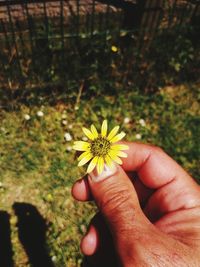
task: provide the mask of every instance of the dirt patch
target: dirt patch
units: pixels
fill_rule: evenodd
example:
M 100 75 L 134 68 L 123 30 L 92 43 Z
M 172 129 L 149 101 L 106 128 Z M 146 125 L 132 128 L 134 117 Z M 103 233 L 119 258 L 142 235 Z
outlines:
M 0 19 L 5 21 L 9 21 L 10 17 L 14 20 L 25 20 L 29 16 L 46 17 L 44 16 L 51 17 L 59 17 L 64 16 L 62 17 L 75 16 L 89 14 L 96 12 L 99 13 L 101 12 L 104 13 L 108 11 L 108 5 L 96 2 L 92 0 L 83 0 L 79 1 L 60 1 L 50 2 L 34 3 L 18 4 L 6 5 L 0 7 Z M 114 6 L 109 6 L 109 11 L 117 11 L 117 8 L 113 7 Z

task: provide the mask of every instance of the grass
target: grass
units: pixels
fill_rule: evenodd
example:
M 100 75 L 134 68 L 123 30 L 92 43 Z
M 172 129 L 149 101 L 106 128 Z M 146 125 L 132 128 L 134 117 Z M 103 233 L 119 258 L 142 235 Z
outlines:
M 199 181 L 200 177 L 198 158 L 200 151 L 199 143 L 200 129 L 200 113 L 198 105 L 200 97 L 198 84 L 184 84 L 180 86 L 163 87 L 155 94 L 145 94 L 134 88 L 128 92 L 121 89 L 113 95 L 106 94 L 92 97 L 82 96 L 76 109 L 74 102 L 61 101 L 56 105 L 52 106 L 47 102 L 42 106 L 34 105 L 30 106 L 22 104 L 18 110 L 14 111 L 1 110 L 0 115 L 1 124 L 0 131 L 0 194 L 1 198 L 0 209 L 6 211 L 10 214 L 11 234 L 13 250 L 13 258 L 16 266 L 29 266 L 27 256 L 18 238 L 18 231 L 17 218 L 11 206 L 16 202 L 29 203 L 35 206 L 46 221 L 48 228 L 46 235 L 48 251 L 55 265 L 72 267 L 79 266 L 82 258 L 79 248 L 80 238 L 86 230 L 89 221 L 96 209 L 91 203 L 78 203 L 73 200 L 70 193 L 73 182 L 84 174 L 85 168 L 78 169 L 75 152 L 71 150 L 72 142 L 82 138 L 81 126 L 89 126 L 92 122 L 99 128 L 103 118 L 107 118 L 110 123 L 110 128 L 118 123 L 127 134 L 127 140 L 154 144 L 160 146 L 176 160 Z M 67 131 L 72 137 L 72 141 L 66 141 L 63 136 Z M 38 117 L 37 113 L 40 109 L 44 113 L 44 117 Z M 25 113 L 30 115 L 30 120 L 26 121 L 24 117 Z M 130 118 L 130 123 L 124 123 L 124 118 Z M 141 119 L 146 122 L 141 124 Z

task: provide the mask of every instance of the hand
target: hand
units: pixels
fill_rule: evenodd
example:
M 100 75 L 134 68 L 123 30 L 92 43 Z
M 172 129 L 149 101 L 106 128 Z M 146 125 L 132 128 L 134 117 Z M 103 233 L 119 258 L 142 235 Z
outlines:
M 99 208 L 100 213 L 96 214 L 90 225 L 87 233 L 83 238 L 81 244 L 82 251 L 87 257 L 88 261 L 92 263 L 94 267 L 101 266 L 117 267 L 115 266 L 134 267 L 150 266 L 157 267 L 164 266 L 168 267 L 200 266 L 200 190 L 197 184 L 178 164 L 160 149 L 156 147 L 137 143 L 126 143 L 129 145 L 128 156 L 123 162 L 122 168 L 118 165 L 112 172 L 106 171 L 96 178 L 94 173 L 77 181 L 72 188 L 72 193 L 75 198 L 80 201 L 94 200 Z

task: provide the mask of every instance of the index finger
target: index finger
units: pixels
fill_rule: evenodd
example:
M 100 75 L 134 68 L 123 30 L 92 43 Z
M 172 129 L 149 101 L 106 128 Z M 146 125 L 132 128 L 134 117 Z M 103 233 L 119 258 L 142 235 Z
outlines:
M 170 157 L 161 149 L 155 146 L 138 143 L 132 142 L 122 142 L 130 147 L 126 152 L 128 157 L 123 160 L 123 167 L 125 171 L 136 171 L 144 185 L 150 188 L 156 189 L 161 187 L 171 182 L 175 179 L 179 180 L 182 184 L 195 183 L 187 173 Z

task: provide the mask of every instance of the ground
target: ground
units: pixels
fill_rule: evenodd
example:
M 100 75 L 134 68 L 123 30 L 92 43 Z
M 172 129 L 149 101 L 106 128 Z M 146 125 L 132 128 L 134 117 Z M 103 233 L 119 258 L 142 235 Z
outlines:
M 27 106 L 22 104 L 18 110 L 7 111 L 1 109 L 0 116 L 1 123 L 0 134 L 0 195 L 1 199 L 0 206 L 0 223 L 2 222 L 1 217 L 3 211 L 10 216 L 7 224 L 11 226 L 11 234 L 13 260 L 16 266 L 24 267 L 29 265 L 27 256 L 30 252 L 27 244 L 20 235 L 21 227 L 21 220 L 27 220 L 26 216 L 31 216 L 28 224 L 33 234 L 30 238 L 37 234 L 37 223 L 31 225 L 31 218 L 41 225 L 44 219 L 47 227 L 43 229 L 45 238 L 44 242 L 51 260 L 55 266 L 66 266 L 71 267 L 80 266 L 81 256 L 79 246 L 80 238 L 86 230 L 88 222 L 95 212 L 95 207 L 90 203 L 85 204 L 76 202 L 71 196 L 71 187 L 74 181 L 85 173 L 85 168 L 78 169 L 76 155 L 71 148 L 74 140 L 80 140 L 83 136 L 81 129 L 82 125 L 89 127 L 92 122 L 99 128 L 103 119 L 107 118 L 110 124 L 109 129 L 118 123 L 127 134 L 126 140 L 149 143 L 161 146 L 164 150 L 172 156 L 198 180 L 200 176 L 198 164 L 199 146 L 199 118 L 200 112 L 198 107 L 199 95 L 199 84 L 185 84 L 178 86 L 162 87 L 156 94 L 145 94 L 134 88 L 130 92 L 120 91 L 113 96 L 107 95 L 89 98 L 84 95 L 80 97 L 78 105 L 71 102 L 61 102 L 51 107 L 46 101 L 44 105 Z M 21 218 L 16 211 L 16 205 L 21 212 Z

